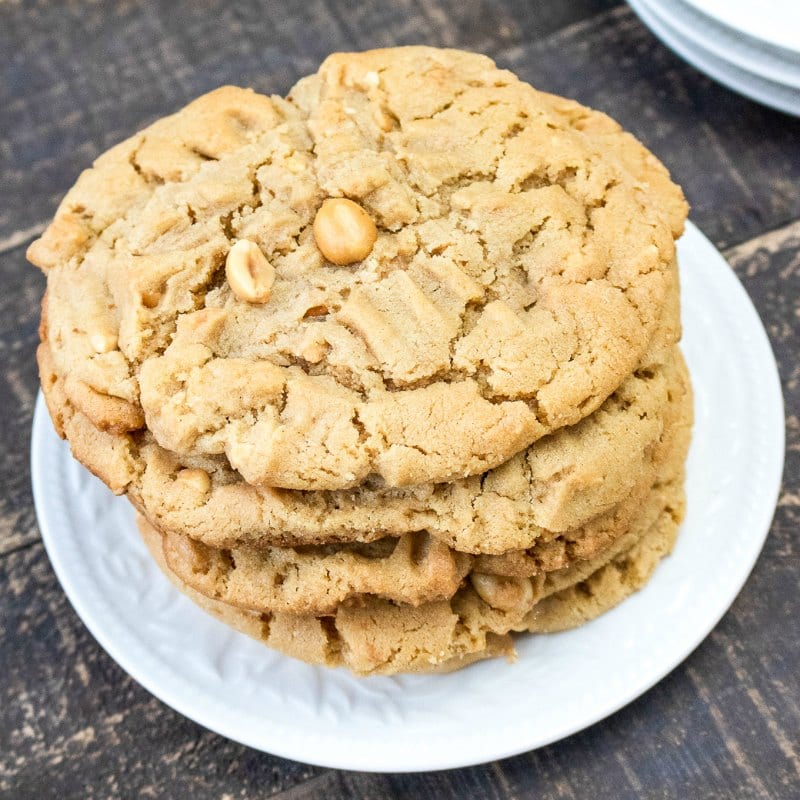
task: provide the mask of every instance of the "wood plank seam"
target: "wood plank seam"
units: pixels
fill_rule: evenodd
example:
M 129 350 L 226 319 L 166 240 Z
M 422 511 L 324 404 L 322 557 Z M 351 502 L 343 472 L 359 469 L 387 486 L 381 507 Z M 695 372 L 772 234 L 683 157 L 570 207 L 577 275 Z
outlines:
M 44 546 L 39 534 L 39 538 L 37 538 L 10 548 L 4 552 L 0 552 L 0 560 L 1 560 L 35 546 L 38 545 Z
M 26 246 L 41 234 L 47 226 L 47 222 L 40 222 L 28 228 L 13 233 L 3 239 L 0 239 L 0 256 L 21 246 Z
M 746 254 L 750 255 L 761 247 L 766 245 L 774 240 L 778 240 L 783 244 L 789 239 L 795 237 L 800 238 L 800 217 L 788 222 L 782 223 L 751 238 L 725 248 L 722 252 L 726 260 L 740 257 Z

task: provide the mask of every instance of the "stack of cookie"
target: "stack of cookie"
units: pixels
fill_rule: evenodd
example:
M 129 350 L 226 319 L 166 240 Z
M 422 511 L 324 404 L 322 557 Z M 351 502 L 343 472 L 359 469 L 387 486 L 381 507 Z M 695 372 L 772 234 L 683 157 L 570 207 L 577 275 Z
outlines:
M 593 618 L 642 585 L 675 540 L 683 509 L 683 468 L 691 427 L 691 390 L 679 349 L 680 319 L 675 244 L 687 212 L 682 195 L 658 160 L 607 116 L 534 89 L 480 55 L 421 47 L 333 55 L 284 99 L 230 87 L 210 93 L 110 150 L 82 174 L 28 258 L 47 273 L 39 354 L 42 386 L 54 424 L 80 461 L 138 509 L 142 534 L 165 573 L 199 605 L 271 646 L 312 663 L 346 666 L 361 674 L 453 669 L 489 656 L 513 653 L 512 632 L 561 630 Z

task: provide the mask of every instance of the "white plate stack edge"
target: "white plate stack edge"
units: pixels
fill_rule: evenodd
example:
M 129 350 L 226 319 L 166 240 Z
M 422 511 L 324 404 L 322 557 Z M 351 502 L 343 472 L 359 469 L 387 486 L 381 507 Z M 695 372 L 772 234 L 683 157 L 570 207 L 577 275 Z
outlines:
M 760 103 L 796 116 L 800 116 L 800 0 L 761 0 L 757 3 L 747 0 L 627 0 L 642 21 L 662 42 L 695 67 L 727 87 Z

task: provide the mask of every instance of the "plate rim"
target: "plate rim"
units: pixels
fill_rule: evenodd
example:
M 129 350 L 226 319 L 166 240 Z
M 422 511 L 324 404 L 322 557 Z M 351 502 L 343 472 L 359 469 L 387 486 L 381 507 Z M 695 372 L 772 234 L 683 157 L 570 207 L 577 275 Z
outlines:
M 645 0 L 628 0 L 629 5 L 644 24 L 664 45 L 697 70 L 736 93 L 763 105 L 793 116 L 800 116 L 800 90 L 774 81 L 738 66 L 717 56 L 694 43 L 682 38 L 679 32 L 664 20 L 658 17 Z
M 754 75 L 795 90 L 800 90 L 800 62 L 796 54 L 779 50 L 729 27 L 702 13 L 687 0 L 640 0 L 653 15 L 691 43 L 719 59 Z
M 771 459 L 773 491 L 758 506 L 759 529 L 753 539 L 753 551 L 745 569 L 727 588 L 722 599 L 718 599 L 712 611 L 681 648 L 643 678 L 622 697 L 612 698 L 581 721 L 551 729 L 543 737 L 532 731 L 530 736 L 490 743 L 481 756 L 464 758 L 451 750 L 448 757 L 424 752 L 401 753 L 407 760 L 400 763 L 395 756 L 378 758 L 371 751 L 366 758 L 354 747 L 324 752 L 298 752 L 288 740 L 271 742 L 268 748 L 261 741 L 209 718 L 194 707 L 170 697 L 153 677 L 144 672 L 103 628 L 97 610 L 89 607 L 61 558 L 52 524 L 50 507 L 45 500 L 43 450 L 40 445 L 43 436 L 55 436 L 41 394 L 37 399 L 31 443 L 32 484 L 37 516 L 46 550 L 58 579 L 77 614 L 100 645 L 131 677 L 162 702 L 204 727 L 239 743 L 274 755 L 324 767 L 376 772 L 418 772 L 464 767 L 504 758 L 550 744 L 591 726 L 632 702 L 658 683 L 688 657 L 710 633 L 727 611 L 743 587 L 758 558 L 770 529 L 780 488 L 785 454 L 785 420 L 781 387 L 770 342 L 753 304 L 733 270 L 730 270 L 730 290 L 737 292 L 748 308 L 753 335 L 759 349 L 770 358 L 770 386 L 763 387 L 775 404 L 774 444 L 778 446 Z M 710 247 L 725 264 L 723 257 L 692 223 L 687 223 L 686 236 L 703 246 Z
M 734 31 L 771 46 L 796 54 L 800 54 L 800 39 L 786 39 L 786 35 L 772 27 L 766 28 L 762 25 L 764 15 L 756 16 L 758 31 L 753 31 L 752 18 L 745 20 L 740 14 L 735 12 L 731 13 L 732 3 L 727 3 L 725 7 L 727 14 L 722 12 L 717 4 L 707 2 L 707 0 L 684 0 L 699 12 Z

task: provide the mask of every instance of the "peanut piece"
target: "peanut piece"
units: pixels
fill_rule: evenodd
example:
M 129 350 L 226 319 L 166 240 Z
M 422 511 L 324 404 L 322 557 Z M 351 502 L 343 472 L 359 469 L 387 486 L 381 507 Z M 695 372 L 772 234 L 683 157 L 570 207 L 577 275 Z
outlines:
M 144 291 L 141 295 L 141 301 L 143 306 L 149 309 L 156 308 L 160 301 L 162 296 L 160 292 L 154 291 Z
M 373 113 L 373 119 L 378 128 L 384 132 L 388 132 L 392 130 L 394 126 L 394 122 L 391 116 L 382 109 L 378 108 Z
M 270 297 L 275 278 L 274 268 L 269 262 L 257 244 L 251 241 L 244 239 L 236 242 L 228 253 L 226 261 L 226 277 L 232 291 L 241 301 L 257 304 L 266 303 Z
M 324 201 L 317 213 L 313 225 L 314 238 L 320 251 L 327 260 L 339 266 L 349 265 L 362 260 L 370 254 L 377 237 L 377 228 L 371 218 L 357 203 L 345 198 L 332 198 Z
M 219 334 L 225 323 L 227 316 L 227 312 L 220 308 L 215 308 L 204 308 L 183 317 L 180 324 L 182 330 L 190 331 L 197 340 L 207 342 L 210 338 L 215 337 Z
M 303 316 L 303 319 L 316 317 L 325 316 L 329 313 L 328 307 L 323 305 L 318 305 L 309 308 Z
M 295 174 L 301 174 L 307 170 L 307 164 L 302 158 L 295 154 L 286 159 L 285 164 L 289 171 Z
M 112 351 L 117 348 L 118 341 L 117 336 L 109 333 L 95 333 L 90 336 L 90 345 L 97 354 L 104 354 Z
M 299 357 L 312 364 L 319 363 L 327 354 L 330 349 L 328 342 L 315 330 L 309 330 L 303 336 L 297 348 L 296 352 Z
M 200 494 L 205 494 L 211 489 L 211 482 L 209 474 L 204 469 L 192 468 L 186 468 L 179 471 L 177 475 L 177 481 L 189 488 Z
M 470 576 L 473 587 L 481 599 L 493 608 L 504 611 L 521 610 L 527 611 L 533 604 L 534 596 L 533 586 L 530 580 L 526 578 L 518 578 L 474 573 Z

